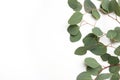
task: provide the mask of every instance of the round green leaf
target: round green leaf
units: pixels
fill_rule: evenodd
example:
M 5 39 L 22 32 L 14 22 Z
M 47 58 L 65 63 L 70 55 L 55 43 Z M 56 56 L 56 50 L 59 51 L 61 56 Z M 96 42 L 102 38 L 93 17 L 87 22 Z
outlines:
M 101 28 L 96 27 L 92 29 L 92 31 L 96 36 L 100 36 L 104 34 L 103 33 L 100 29 Z
M 112 73 L 116 73 L 117 72 L 118 73 L 120 69 L 120 67 L 118 66 L 113 66 L 109 67 L 109 72 Z
M 116 0 L 111 0 L 111 4 L 112 8 L 117 16 L 120 16 L 120 7 L 117 2 Z
M 114 41 L 120 42 L 120 27 L 117 27 L 113 30 L 115 30 L 117 34 L 115 38 L 114 37 Z
M 81 3 L 76 0 L 68 0 L 68 5 L 75 11 L 80 11 L 82 7 Z
M 79 32 L 79 26 L 77 25 L 70 25 L 67 30 L 68 30 L 68 32 L 72 35 L 77 35 Z
M 118 64 L 119 62 L 119 61 L 118 57 L 110 56 L 108 60 L 108 63 L 111 64 Z
M 70 35 L 70 41 L 73 42 L 79 41 L 81 37 L 81 33 L 80 32 L 76 35 Z
M 113 39 L 117 36 L 117 32 L 114 30 L 109 30 L 107 33 L 107 37 L 111 39 Z
M 75 12 L 70 18 L 68 21 L 69 24 L 74 25 L 80 23 L 82 19 L 83 15 L 83 14 L 79 12 Z
M 85 59 L 85 64 L 90 67 L 92 68 L 96 68 L 101 65 L 93 58 L 89 58 L 91 57 Z
M 99 13 L 96 9 L 92 9 L 92 15 L 97 21 L 100 17 L 100 14 Z
M 87 51 L 85 47 L 80 47 L 76 49 L 75 52 L 76 55 L 82 55 L 86 54 Z
M 88 47 L 91 46 L 89 47 L 94 46 L 92 45 L 97 44 L 99 39 L 95 34 L 91 33 L 87 35 L 83 40 L 84 45 L 87 47 Z M 92 48 L 90 48 L 90 49 L 91 49 Z
M 108 61 L 108 58 L 112 55 L 105 53 L 107 54 L 102 55 L 101 57 L 103 61 Z
M 102 55 L 106 54 L 107 50 L 106 46 L 103 44 L 99 42 L 99 43 L 96 44 L 93 49 L 90 50 L 93 54 L 98 55 Z
M 92 80 L 92 79 L 91 75 L 87 72 L 83 72 L 81 73 L 77 76 L 77 80 Z
M 90 1 L 92 0 L 85 0 L 84 3 L 84 8 L 86 12 L 91 13 L 92 11 L 92 9 L 96 9 L 96 6 Z
M 119 56 L 120 56 L 120 46 L 119 46 L 115 49 L 114 53 Z
M 107 12 L 109 12 L 109 5 L 110 1 L 108 0 L 102 0 L 102 4 L 101 5 L 102 9 L 103 9 Z

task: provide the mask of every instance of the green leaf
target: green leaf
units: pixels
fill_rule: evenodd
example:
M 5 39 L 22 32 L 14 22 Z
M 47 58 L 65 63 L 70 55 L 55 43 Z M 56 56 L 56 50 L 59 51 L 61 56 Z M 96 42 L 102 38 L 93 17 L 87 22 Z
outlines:
M 81 3 L 76 0 L 68 0 L 68 5 L 75 11 L 80 11 L 82 7 Z
M 104 73 L 99 75 L 98 75 L 96 79 L 97 80 L 104 80 L 109 78 L 113 75 L 109 73 Z
M 114 53 L 119 56 L 120 56 L 120 46 L 119 46 L 115 49 Z
M 96 9 L 96 6 L 90 1 L 92 0 L 85 0 L 84 3 L 84 8 L 86 12 L 91 13 L 93 9 Z
M 100 17 L 100 14 L 99 13 L 96 9 L 92 9 L 92 15 L 97 21 Z
M 77 80 L 92 80 L 92 79 L 91 75 L 87 72 L 83 72 L 81 73 L 77 76 Z
M 117 2 L 116 0 L 112 0 L 111 3 L 112 8 L 117 16 L 120 16 L 120 7 Z
M 93 54 L 98 55 L 102 55 L 106 54 L 107 50 L 106 46 L 103 44 L 99 42 L 99 43 L 95 45 L 93 49 L 90 50 Z
M 120 27 L 117 27 L 113 30 L 115 30 L 117 34 L 115 38 L 113 39 L 116 41 L 120 42 Z
M 104 34 L 103 33 L 100 29 L 101 28 L 96 27 L 92 29 L 92 31 L 96 36 L 100 36 Z
M 97 74 L 101 71 L 99 70 L 102 70 L 102 67 L 101 66 L 95 67 L 97 68 L 92 68 L 88 66 L 87 67 L 87 72 L 88 72 L 92 75 L 99 75 Z
M 80 31 L 77 35 L 70 35 L 70 41 L 72 42 L 76 42 L 80 40 L 82 35 L 81 35 Z
M 108 60 L 111 55 L 106 53 L 107 54 L 102 55 L 101 57 L 103 61 L 108 61 Z
M 91 57 L 85 59 L 85 64 L 90 67 L 92 68 L 96 68 L 101 65 L 93 58 L 89 58 Z
M 79 26 L 77 25 L 70 25 L 67 30 L 71 35 L 77 35 L 79 32 Z
M 120 0 L 118 0 L 118 3 L 120 7 Z
M 80 47 L 76 49 L 75 52 L 76 55 L 82 55 L 86 54 L 87 50 L 85 47 Z
M 118 66 L 113 66 L 109 67 L 109 72 L 112 73 L 118 73 L 120 69 L 120 67 Z
M 112 1 L 110 1 L 109 4 L 109 12 L 113 12 L 114 11 L 114 7 Z
M 114 30 L 109 30 L 107 33 L 107 37 L 111 39 L 113 39 L 117 36 L 117 32 Z
M 119 73 L 114 73 L 116 74 L 113 74 L 110 80 L 119 80 L 120 76 Z
M 99 38 L 94 34 L 92 33 L 88 34 L 83 40 L 83 42 L 86 48 L 91 49 L 91 45 L 92 46 L 98 43 Z
M 109 12 L 109 5 L 110 1 L 108 0 L 102 0 L 101 8 L 107 12 Z
M 118 64 L 119 62 L 119 61 L 118 57 L 110 56 L 108 60 L 108 63 L 111 64 Z
M 81 22 L 83 15 L 83 14 L 79 12 L 75 12 L 70 18 L 68 21 L 69 24 L 74 25 L 75 25 Z

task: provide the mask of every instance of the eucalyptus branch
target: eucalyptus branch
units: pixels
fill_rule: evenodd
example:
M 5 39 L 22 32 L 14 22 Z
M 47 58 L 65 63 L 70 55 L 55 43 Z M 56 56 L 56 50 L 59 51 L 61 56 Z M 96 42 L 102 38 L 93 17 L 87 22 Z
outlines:
M 70 41 L 72 42 L 76 42 L 80 40 L 82 36 L 81 29 L 82 28 L 78 28 L 85 25 L 89 25 L 89 26 L 93 27 L 91 31 L 93 32 L 91 34 L 91 32 L 86 35 L 82 40 L 84 45 L 79 47 L 75 50 L 75 54 L 78 55 L 84 55 L 89 51 L 95 55 L 100 56 L 103 61 L 107 61 L 110 66 L 107 66 L 101 69 L 101 66 L 99 69 L 100 64 L 98 63 L 96 59 L 89 57 L 88 56 L 85 60 L 85 64 L 92 70 L 87 70 L 87 68 L 85 72 L 82 72 L 78 75 L 77 80 L 86 80 L 86 78 L 87 76 L 87 79 L 92 80 L 92 75 L 98 73 L 96 78 L 94 79 L 97 80 L 98 76 L 102 79 L 103 80 L 108 79 L 105 77 L 100 77 L 99 74 L 100 76 L 103 70 L 104 70 L 113 66 L 120 66 L 119 62 L 120 62 L 118 55 L 119 57 L 120 55 L 120 46 L 117 47 L 117 48 L 112 45 L 115 43 L 120 43 L 120 27 L 115 27 L 114 29 L 106 31 L 108 32 L 106 33 L 104 33 L 100 28 L 96 26 L 98 20 L 100 20 L 100 17 L 103 17 L 103 15 L 107 15 L 109 17 L 113 20 L 120 24 L 120 22 L 118 18 L 120 15 L 120 3 L 117 2 L 117 0 L 98 0 L 101 1 L 100 8 L 97 9 L 96 5 L 90 0 L 84 0 L 84 4 L 82 5 L 79 1 L 75 0 L 68 0 L 68 5 L 75 11 L 68 21 L 69 26 L 67 30 L 70 35 Z M 86 14 L 90 14 L 92 17 L 92 18 L 96 20 L 97 21 L 93 24 L 92 24 L 86 19 L 84 19 L 84 17 Z M 100 41 L 103 36 L 103 39 L 105 35 L 109 40 L 112 43 L 110 43 L 106 45 L 101 41 Z M 109 53 L 107 53 L 108 47 L 114 48 L 114 54 L 117 56 L 114 56 Z M 85 13 L 83 14 L 81 13 L 81 9 L 84 8 Z M 111 13 L 115 14 L 115 18 L 109 14 Z M 115 80 L 116 78 L 114 79 L 114 76 L 112 76 L 112 80 Z M 103 74 L 101 75 L 106 76 L 108 74 Z M 91 71 L 90 74 L 88 74 L 88 71 Z M 103 13 L 102 16 L 99 12 Z M 96 70 L 96 68 L 100 70 L 101 71 Z M 118 65 L 113 65 L 116 64 Z M 112 72 L 108 73 L 109 74 Z M 78 25 L 79 24 L 81 25 Z

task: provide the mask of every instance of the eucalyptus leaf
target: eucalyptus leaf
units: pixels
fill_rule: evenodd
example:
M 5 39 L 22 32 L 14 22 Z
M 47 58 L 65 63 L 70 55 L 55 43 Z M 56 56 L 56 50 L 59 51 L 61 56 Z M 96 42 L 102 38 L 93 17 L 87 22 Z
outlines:
M 72 42 L 76 42 L 80 40 L 82 35 L 81 35 L 80 31 L 77 35 L 70 35 L 70 41 Z
M 97 80 L 104 80 L 109 78 L 113 75 L 109 73 L 103 73 L 99 75 L 98 75 L 96 79 Z
M 103 61 L 108 61 L 108 59 L 109 59 L 111 55 L 106 53 L 107 54 L 102 55 L 101 57 Z
M 118 66 L 113 66 L 109 67 L 109 72 L 112 73 L 118 73 L 120 71 L 120 67 Z
M 120 76 L 119 73 L 114 73 L 116 74 L 113 74 L 110 80 L 119 80 Z
M 108 63 L 113 65 L 114 64 L 118 64 L 119 62 L 119 58 L 114 56 L 110 56 L 108 60 Z
M 96 36 L 100 36 L 104 34 L 103 33 L 100 28 L 96 27 L 95 26 L 92 30 L 92 31 Z
M 90 67 L 92 68 L 96 68 L 100 66 L 100 64 L 93 58 L 90 57 L 85 59 L 85 64 Z
M 106 54 L 107 50 L 106 46 L 103 44 L 99 42 L 99 43 L 95 45 L 93 49 L 89 50 L 94 54 L 97 55 L 101 55 L 99 56 Z
M 84 8 L 86 12 L 91 13 L 92 13 L 92 10 L 95 9 L 96 9 L 96 7 L 91 0 L 85 0 L 84 3 Z
M 109 30 L 107 33 L 107 37 L 111 39 L 113 39 L 117 36 L 117 32 L 114 30 Z
M 101 66 L 95 67 L 97 68 L 92 68 L 88 66 L 87 67 L 87 72 L 88 72 L 92 75 L 99 75 L 97 74 L 101 71 L 99 70 L 102 70 L 102 67 Z
M 81 22 L 83 15 L 83 14 L 79 12 L 75 12 L 70 18 L 68 21 L 69 24 L 74 25 L 75 25 Z
M 70 25 L 67 30 L 71 35 L 77 35 L 79 32 L 79 26 L 77 25 Z
M 120 16 L 120 7 L 117 2 L 116 0 L 111 0 L 111 4 L 112 8 L 117 16 Z
M 77 80 L 92 80 L 92 78 L 90 74 L 91 73 L 85 72 L 80 73 L 77 77 Z
M 107 12 L 109 12 L 109 5 L 110 1 L 108 0 L 102 0 L 101 7 L 103 9 Z
M 76 55 L 82 55 L 86 54 L 87 50 L 85 47 L 80 47 L 76 49 L 75 52 Z
M 75 11 L 79 11 L 83 8 L 82 7 L 81 3 L 76 0 L 68 0 L 68 5 Z
M 96 20 L 100 19 L 100 14 L 99 13 L 96 9 L 92 9 L 92 15 Z
M 119 56 L 120 56 L 120 46 L 119 46 L 115 49 L 114 53 Z

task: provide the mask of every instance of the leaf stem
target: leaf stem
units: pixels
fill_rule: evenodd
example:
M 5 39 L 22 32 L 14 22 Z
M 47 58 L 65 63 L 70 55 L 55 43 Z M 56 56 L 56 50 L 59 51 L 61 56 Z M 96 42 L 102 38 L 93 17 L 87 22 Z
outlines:
M 116 20 L 120 25 L 120 21 L 116 18 L 118 17 L 115 18 L 108 14 L 108 17 L 113 18 L 111 19 Z

